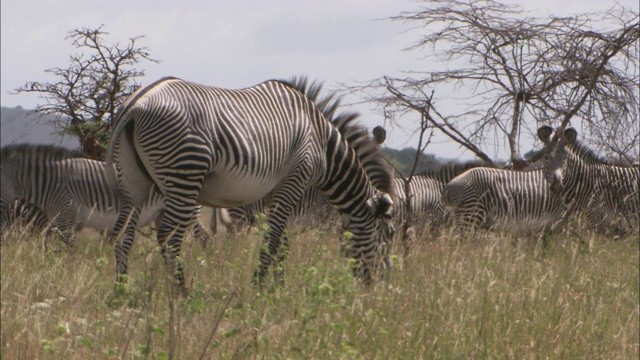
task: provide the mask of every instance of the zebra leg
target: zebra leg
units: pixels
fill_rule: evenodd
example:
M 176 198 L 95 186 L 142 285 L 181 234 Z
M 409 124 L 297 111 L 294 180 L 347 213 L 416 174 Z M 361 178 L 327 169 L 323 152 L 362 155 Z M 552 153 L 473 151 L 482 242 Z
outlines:
M 9 228 L 10 227 L 12 222 L 11 220 L 9 206 L 3 202 L 0 206 L 0 243 L 2 243 L 4 238 L 5 238 L 5 233 Z
M 60 239 L 63 243 L 67 252 L 73 249 L 75 241 L 75 228 L 74 223 L 65 223 L 57 226 L 60 234 Z
M 479 207 L 474 208 L 461 210 L 459 213 L 456 213 L 456 220 L 459 225 L 459 232 L 467 236 L 473 236 L 479 228 L 481 226 L 487 224 L 487 218 L 485 210 Z
M 204 225 L 198 220 L 200 219 L 195 219 L 197 220 L 194 220 L 193 228 L 194 234 L 195 239 L 199 242 L 202 248 L 206 248 L 208 243 L 211 242 L 211 237 L 207 232 L 204 227 Z
M 260 250 L 260 261 L 259 268 L 253 273 L 253 282 L 261 286 L 268 272 L 269 268 L 273 264 L 277 266 L 281 265 L 286 257 L 288 250 L 288 238 L 283 236 L 283 232 L 287 216 L 283 213 L 287 212 L 282 205 L 277 208 L 281 209 L 277 215 L 270 211 L 268 219 L 268 229 L 263 238 L 263 244 Z M 282 271 L 278 270 L 279 283 L 283 283 L 282 276 Z M 289 214 L 292 208 L 292 206 L 288 210 Z
M 185 233 L 189 228 L 199 207 L 196 201 L 197 191 L 191 192 L 196 194 L 196 196 L 186 197 L 184 193 L 178 193 L 172 188 L 167 191 L 165 198 L 165 212 L 162 222 L 158 228 L 157 239 L 166 263 L 171 266 L 175 277 L 176 284 L 183 295 L 187 296 L 187 290 L 182 265 L 178 258 L 181 252 L 182 243 Z
M 217 221 L 218 223 L 218 215 L 220 208 L 214 207 L 212 209 L 210 221 L 210 229 L 213 235 L 217 235 L 217 230 L 218 226 Z
M 113 232 L 117 238 L 115 242 L 116 274 L 116 284 L 123 284 L 127 282 L 128 264 L 128 258 L 130 250 L 133 245 L 135 238 L 135 231 L 140 213 L 140 209 L 128 203 L 124 203 L 121 207 L 116 224 L 114 228 Z
M 264 279 L 268 272 L 269 267 L 274 263 L 277 267 L 278 272 L 275 274 L 278 282 L 284 284 L 283 272 L 280 268 L 288 253 L 288 238 L 282 234 L 287 223 L 288 219 L 294 208 L 294 204 L 301 200 L 304 189 L 300 184 L 303 180 L 294 176 L 289 177 L 274 194 L 268 217 L 268 229 L 263 238 L 263 245 L 260 250 L 260 262 L 259 267 L 254 273 L 253 278 L 253 282 L 261 286 L 264 282 Z
M 63 208 L 56 211 L 58 214 L 55 218 L 53 224 L 57 228 L 58 232 L 59 238 L 65 246 L 65 250 L 69 251 L 73 249 L 75 237 L 75 230 L 76 216 L 78 212 L 77 206 L 72 202 L 66 204 Z
M 201 220 L 200 214 L 202 207 L 197 205 L 193 217 L 192 222 L 194 237 L 200 244 L 205 249 L 207 245 L 211 240 L 211 236 L 207 232 Z

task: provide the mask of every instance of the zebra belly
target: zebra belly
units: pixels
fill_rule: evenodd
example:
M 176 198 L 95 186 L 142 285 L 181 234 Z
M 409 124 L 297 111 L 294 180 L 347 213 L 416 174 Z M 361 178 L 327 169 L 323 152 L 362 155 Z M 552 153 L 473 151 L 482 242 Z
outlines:
M 150 207 L 142 207 L 139 217 L 138 224 L 137 223 L 138 228 L 141 228 L 151 224 L 151 223 L 155 221 L 160 212 L 164 207 L 164 203 L 157 203 Z
M 100 231 L 106 231 L 110 232 L 114 227 L 119 213 L 115 209 L 101 210 L 91 209 L 83 206 L 79 210 L 75 221 L 85 227 L 86 227 Z M 155 220 L 159 212 L 162 208 L 161 203 L 159 206 L 155 206 L 151 208 L 146 207 L 141 210 L 137 227 L 141 228 L 148 225 Z
M 77 222 L 83 225 L 83 227 L 88 227 L 100 231 L 111 231 L 115 225 L 118 216 L 118 212 L 114 209 L 103 211 L 82 206 L 78 211 L 78 214 L 76 218 Z
M 271 192 L 277 186 L 279 179 L 267 179 L 261 178 L 248 174 L 236 174 L 228 173 L 221 175 L 213 173 L 206 177 L 199 195 L 198 202 L 207 206 L 228 208 L 235 207 L 261 199 Z
M 520 214 L 516 217 L 503 215 L 501 216 L 496 216 L 496 214 L 489 214 L 489 223 L 492 228 L 514 232 L 527 231 L 539 229 L 552 225 L 561 220 L 561 214 L 552 213 L 541 216 L 534 216 L 530 214 Z

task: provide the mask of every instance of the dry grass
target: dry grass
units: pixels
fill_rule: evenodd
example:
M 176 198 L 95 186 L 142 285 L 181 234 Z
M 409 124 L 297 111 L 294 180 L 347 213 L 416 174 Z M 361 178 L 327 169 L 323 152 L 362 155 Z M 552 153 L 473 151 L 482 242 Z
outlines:
M 479 240 L 460 240 L 448 233 L 438 239 L 417 244 L 407 259 L 394 258 L 397 268 L 390 281 L 367 290 L 355 282 L 339 250 L 335 236 L 327 231 L 315 230 L 291 234 L 291 252 L 285 268 L 286 286 L 261 292 L 249 284 L 259 248 L 258 233 L 221 240 L 204 250 L 191 240 L 182 248 L 191 295 L 185 300 L 173 294 L 171 282 L 161 258 L 150 241 L 140 237 L 131 255 L 127 303 L 115 310 L 107 305 L 115 275 L 113 250 L 95 234 L 84 234 L 72 254 L 45 254 L 41 239 L 8 239 L 2 248 L 2 310 L 2 357 L 7 359 L 168 358 L 182 359 L 307 358 L 410 359 L 425 358 L 581 358 L 634 359 L 639 357 L 639 243 L 637 235 L 616 241 L 585 233 L 580 240 L 573 236 L 553 235 L 544 249 L 533 240 L 490 234 Z

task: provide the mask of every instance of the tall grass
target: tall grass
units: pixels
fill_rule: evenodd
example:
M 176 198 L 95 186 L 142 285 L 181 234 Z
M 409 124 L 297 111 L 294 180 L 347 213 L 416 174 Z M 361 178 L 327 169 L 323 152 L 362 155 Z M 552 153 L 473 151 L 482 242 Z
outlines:
M 396 268 L 390 281 L 366 289 L 354 280 L 346 260 L 340 254 L 336 236 L 329 229 L 290 233 L 290 253 L 285 266 L 285 287 L 270 286 L 262 291 L 249 285 L 261 241 L 258 233 L 221 238 L 205 250 L 189 238 L 182 251 L 191 294 L 187 300 L 174 294 L 170 276 L 152 241 L 139 237 L 130 257 L 130 277 L 125 305 L 115 308 L 109 306 L 115 273 L 113 249 L 93 233 L 82 234 L 72 254 L 44 252 L 43 241 L 36 236 L 7 240 L 2 248 L 1 335 L 2 359 L 173 358 L 177 359 L 312 358 L 404 359 L 435 358 L 579 358 L 634 359 L 639 357 L 639 252 L 637 235 L 616 241 L 592 234 L 551 236 L 543 249 L 537 240 L 489 233 L 478 239 L 460 239 L 448 232 L 437 238 L 416 243 L 407 259 L 393 257 Z

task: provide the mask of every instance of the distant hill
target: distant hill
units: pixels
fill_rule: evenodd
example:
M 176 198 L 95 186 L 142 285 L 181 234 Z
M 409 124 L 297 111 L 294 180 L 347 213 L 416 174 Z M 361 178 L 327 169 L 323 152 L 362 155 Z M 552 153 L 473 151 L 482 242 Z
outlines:
M 60 136 L 55 134 L 55 130 L 52 123 L 47 120 L 54 117 L 44 117 L 36 121 L 36 115 L 33 111 L 24 109 L 20 106 L 12 108 L 6 107 L 1 107 L 0 118 L 0 146 L 4 146 L 15 143 L 49 144 L 53 144 L 76 150 L 79 146 L 78 142 L 75 138 L 66 136 L 64 139 Z
M 409 175 L 413 167 L 413 163 L 415 159 L 416 148 L 406 147 L 401 150 L 384 147 L 382 149 L 382 154 L 390 161 L 393 166 L 405 176 Z M 423 153 L 416 169 L 416 173 L 423 172 L 428 169 L 434 169 L 439 167 L 443 164 L 432 154 Z M 393 175 L 398 177 L 398 174 Z

